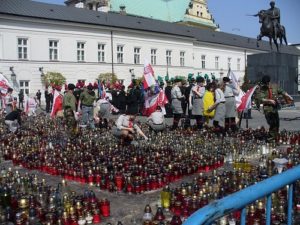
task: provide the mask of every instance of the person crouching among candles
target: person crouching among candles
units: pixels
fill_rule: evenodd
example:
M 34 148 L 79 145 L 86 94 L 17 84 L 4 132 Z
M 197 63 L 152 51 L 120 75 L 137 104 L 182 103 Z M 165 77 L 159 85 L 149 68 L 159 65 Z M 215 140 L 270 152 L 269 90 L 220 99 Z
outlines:
M 137 134 L 141 136 L 146 140 L 148 140 L 147 136 L 146 136 L 140 128 L 135 122 L 136 115 L 129 114 L 127 113 L 128 114 L 123 114 L 119 116 L 115 124 L 112 129 L 112 133 L 116 138 L 120 139 L 120 145 L 129 144 L 134 140 L 135 134 Z
M 8 127 L 10 131 L 11 132 L 15 133 L 21 125 L 21 116 L 22 110 L 16 108 L 16 109 L 9 113 L 5 116 L 5 123 Z
M 163 131 L 166 127 L 164 115 L 160 106 L 157 106 L 156 111 L 155 111 L 147 118 L 147 122 L 151 130 L 158 132 Z

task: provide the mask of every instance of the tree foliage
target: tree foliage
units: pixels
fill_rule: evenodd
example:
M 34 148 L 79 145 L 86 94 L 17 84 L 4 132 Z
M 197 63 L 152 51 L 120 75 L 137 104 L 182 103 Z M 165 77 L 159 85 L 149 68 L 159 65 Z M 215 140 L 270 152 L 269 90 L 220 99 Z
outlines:
M 99 73 L 98 79 L 101 81 L 105 81 L 105 83 L 109 83 L 114 84 L 118 79 L 117 75 L 114 73 L 101 73 L 100 75 Z
M 55 86 L 53 85 L 59 86 L 64 85 L 66 83 L 66 79 L 61 73 L 57 72 L 47 72 L 47 73 L 42 79 L 42 81 L 45 86 L 50 86 L 48 85 Z

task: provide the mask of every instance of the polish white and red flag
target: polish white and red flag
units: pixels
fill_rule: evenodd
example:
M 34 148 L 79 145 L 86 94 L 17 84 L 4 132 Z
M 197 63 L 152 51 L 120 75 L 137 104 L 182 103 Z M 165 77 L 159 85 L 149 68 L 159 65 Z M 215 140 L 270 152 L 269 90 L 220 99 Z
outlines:
M 154 112 L 156 111 L 157 106 L 160 106 L 162 110 L 163 113 L 166 114 L 165 107 L 165 106 L 168 102 L 167 98 L 165 94 L 164 90 L 160 89 L 160 90 L 157 94 L 147 97 L 146 97 L 145 101 L 145 105 L 143 115 L 148 116 L 149 116 Z
M 144 70 L 144 75 L 143 84 L 145 91 L 148 87 L 149 88 L 154 85 L 156 85 L 156 83 L 154 75 L 154 71 L 150 63 L 146 60 L 145 59 Z
M 11 87 L 10 83 L 9 82 L 1 72 L 0 74 L 0 90 L 1 94 L 2 94 L 6 95 L 9 87 Z
M 257 87 L 257 85 L 251 88 L 242 96 L 240 105 L 237 107 L 237 111 L 240 112 L 242 112 L 243 111 L 251 108 L 251 100 L 252 96 L 255 91 Z
M 51 118 L 54 118 L 58 112 L 62 110 L 63 108 L 62 103 L 63 105 L 63 98 L 59 91 L 55 89 L 53 91 L 53 103 L 52 107 L 51 114 L 50 113 Z

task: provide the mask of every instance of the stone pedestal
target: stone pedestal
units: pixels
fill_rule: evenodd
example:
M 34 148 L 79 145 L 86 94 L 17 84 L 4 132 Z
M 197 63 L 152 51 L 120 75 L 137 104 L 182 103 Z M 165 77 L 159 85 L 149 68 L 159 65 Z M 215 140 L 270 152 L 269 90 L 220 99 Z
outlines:
M 293 95 L 297 94 L 298 90 L 297 89 L 298 65 L 299 56 L 287 54 L 283 53 L 271 52 L 269 53 L 263 53 L 259 54 L 249 55 L 247 61 L 247 73 L 250 81 L 253 82 L 261 80 L 262 76 L 262 73 L 271 76 L 271 83 L 276 83 L 282 88 L 290 94 Z

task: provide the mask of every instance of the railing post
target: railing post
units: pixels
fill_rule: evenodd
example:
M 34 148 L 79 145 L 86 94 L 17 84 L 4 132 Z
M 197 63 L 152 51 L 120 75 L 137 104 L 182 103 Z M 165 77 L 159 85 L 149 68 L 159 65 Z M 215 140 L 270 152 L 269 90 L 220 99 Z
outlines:
M 272 194 L 271 194 L 267 196 L 266 212 L 266 225 L 270 225 L 271 223 L 271 216 L 272 200 Z
M 246 207 L 244 207 L 241 212 L 241 225 L 245 225 L 246 223 Z
M 293 202 L 293 184 L 291 184 L 287 187 L 289 187 L 288 192 L 288 206 L 287 219 L 287 223 L 288 225 L 292 225 L 292 218 Z

